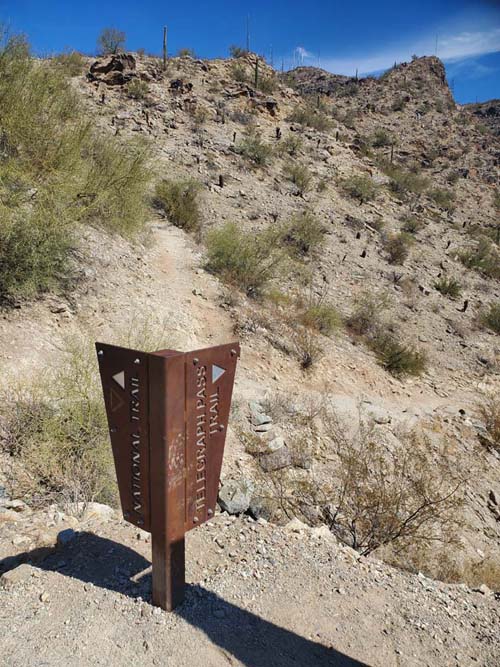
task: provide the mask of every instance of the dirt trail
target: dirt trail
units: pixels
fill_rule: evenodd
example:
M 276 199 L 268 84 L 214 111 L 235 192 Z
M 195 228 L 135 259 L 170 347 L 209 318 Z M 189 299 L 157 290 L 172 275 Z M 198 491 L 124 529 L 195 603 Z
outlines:
M 496 666 L 500 657 L 498 632 L 499 607 L 493 596 L 474 592 L 464 586 L 449 586 L 418 576 L 404 574 L 375 560 L 360 559 L 351 549 L 340 547 L 326 530 L 300 527 L 280 529 L 266 524 L 222 516 L 187 535 L 187 601 L 171 615 L 150 606 L 150 543 L 136 539 L 137 529 L 114 521 L 82 524 L 72 540 L 34 567 L 8 571 L 0 581 L 0 665 L 14 667 L 33 665 L 67 666 L 104 665 L 137 665 L 283 667 L 287 666 L 396 667 L 463 667 L 467 665 Z

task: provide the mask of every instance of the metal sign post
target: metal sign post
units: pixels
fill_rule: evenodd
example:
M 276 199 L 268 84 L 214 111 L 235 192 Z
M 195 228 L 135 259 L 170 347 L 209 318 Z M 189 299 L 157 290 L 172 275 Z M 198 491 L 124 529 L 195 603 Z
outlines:
M 152 534 L 152 556 L 153 604 L 170 611 L 183 601 L 185 580 L 185 551 L 184 536 L 186 532 L 210 519 L 215 511 L 228 420 L 237 359 L 240 353 L 239 344 L 231 344 L 185 353 L 169 350 L 146 353 L 96 342 L 98 359 L 123 515 L 126 520 Z

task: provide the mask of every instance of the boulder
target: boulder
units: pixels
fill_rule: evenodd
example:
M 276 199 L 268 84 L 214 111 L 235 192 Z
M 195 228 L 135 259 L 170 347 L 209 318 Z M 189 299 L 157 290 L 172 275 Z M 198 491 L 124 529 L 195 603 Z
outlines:
M 230 514 L 241 514 L 248 510 L 254 489 L 253 483 L 249 480 L 244 478 L 226 480 L 219 492 L 218 502 L 222 509 Z
M 114 54 L 103 59 L 97 60 L 91 65 L 88 76 L 89 80 L 100 81 L 110 86 L 117 85 L 123 85 L 132 79 L 136 74 L 136 62 L 134 57 L 130 54 Z
M 0 578 L 0 582 L 3 588 L 10 588 L 22 583 L 27 582 L 38 570 L 30 565 L 25 563 L 24 563 L 4 573 Z
M 268 454 L 266 454 L 260 457 L 260 465 L 265 472 L 269 472 L 292 466 L 292 456 L 290 451 L 287 446 L 284 446 Z

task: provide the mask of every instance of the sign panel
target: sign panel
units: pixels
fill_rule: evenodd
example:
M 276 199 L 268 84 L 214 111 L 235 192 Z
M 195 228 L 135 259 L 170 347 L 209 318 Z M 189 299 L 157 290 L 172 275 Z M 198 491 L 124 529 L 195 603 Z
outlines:
M 240 353 L 239 344 L 231 344 L 186 353 L 186 508 L 185 530 L 188 531 L 208 520 L 214 515 L 217 499 L 224 447 L 237 359 Z
M 123 515 L 126 520 L 145 530 L 150 531 L 150 491 L 149 474 L 150 470 L 149 453 L 148 396 L 148 355 L 142 352 L 98 343 L 96 345 L 106 410 Z

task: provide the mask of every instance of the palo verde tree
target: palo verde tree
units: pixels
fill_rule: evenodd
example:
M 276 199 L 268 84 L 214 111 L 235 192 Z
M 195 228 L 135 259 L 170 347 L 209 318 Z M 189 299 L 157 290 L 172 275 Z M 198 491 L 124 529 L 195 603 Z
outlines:
M 103 29 L 99 35 L 97 42 L 98 50 L 101 55 L 106 55 L 115 54 L 123 50 L 126 40 L 126 33 L 115 28 L 108 27 Z

